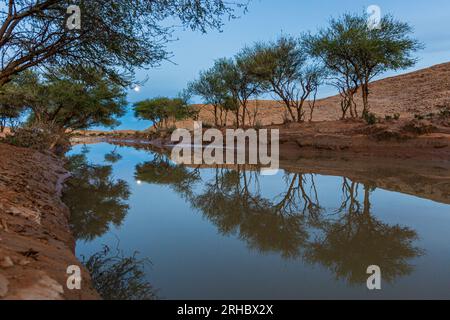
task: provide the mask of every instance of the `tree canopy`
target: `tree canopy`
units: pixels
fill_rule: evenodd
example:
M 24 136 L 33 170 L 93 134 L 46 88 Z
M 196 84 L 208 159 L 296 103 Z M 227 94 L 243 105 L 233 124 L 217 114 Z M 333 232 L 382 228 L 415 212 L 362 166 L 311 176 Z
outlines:
M 249 71 L 260 83 L 260 87 L 275 94 L 284 103 L 292 121 L 300 122 L 304 120 L 305 113 L 304 108 L 305 101 L 313 95 L 318 89 L 324 75 L 324 69 L 318 64 L 312 61 L 307 53 L 305 48 L 300 40 L 293 37 L 282 36 L 275 41 L 268 43 L 260 42 L 251 47 L 245 48 L 243 52 L 249 62 L 248 67 Z
M 122 84 L 130 83 L 135 68 L 153 66 L 169 56 L 165 46 L 171 38 L 173 27 L 166 21 L 173 21 L 174 25 L 179 25 L 194 30 L 205 32 L 209 29 L 220 29 L 224 18 L 235 18 L 241 12 L 246 10 L 247 2 L 214 0 L 136 0 L 44 0 L 40 1 L 30 0 L 3 0 L 0 12 L 0 85 L 9 82 L 14 75 L 34 66 L 69 66 L 74 64 L 99 68 Z M 67 11 L 70 5 L 77 5 L 80 9 L 81 29 L 70 30 L 65 27 L 68 17 Z
M 209 104 L 213 106 L 214 120 L 215 126 L 223 125 L 224 122 L 223 117 L 223 111 L 225 107 L 225 102 L 229 94 L 224 84 L 220 70 L 219 66 L 216 62 L 213 67 L 205 71 L 200 72 L 199 78 L 188 85 L 188 89 L 194 94 L 201 97 L 205 104 Z
M 417 63 L 412 54 L 423 46 L 410 36 L 412 28 L 408 23 L 400 22 L 390 15 L 386 15 L 382 17 L 379 28 L 371 28 L 368 23 L 368 17 L 366 13 L 360 14 L 352 14 L 348 13 L 338 18 L 332 19 L 328 27 L 320 30 L 316 35 L 305 36 L 305 42 L 311 54 L 321 60 L 333 75 L 345 79 L 349 82 L 356 81 L 355 85 L 351 82 L 350 86 L 361 87 L 363 102 L 363 113 L 369 112 L 369 82 L 378 75 L 389 70 L 398 70 L 407 68 Z
M 192 116 L 195 114 L 195 110 L 189 105 L 185 98 L 178 98 L 156 97 L 158 98 L 149 99 L 135 103 L 134 108 L 135 116 L 140 119 L 152 121 L 156 127 L 161 128 L 161 126 L 167 127 L 168 120 L 182 120 Z
M 126 103 L 124 89 L 113 82 L 104 74 L 94 69 L 88 69 L 88 77 L 82 77 L 74 70 L 55 70 L 51 73 L 43 74 L 28 71 L 16 77 L 12 83 L 17 89 L 11 93 L 10 99 L 14 99 L 24 107 L 30 109 L 31 114 L 28 124 L 49 130 L 63 132 L 84 129 L 97 125 L 112 127 L 119 123 L 116 118 L 121 116 L 125 113 Z

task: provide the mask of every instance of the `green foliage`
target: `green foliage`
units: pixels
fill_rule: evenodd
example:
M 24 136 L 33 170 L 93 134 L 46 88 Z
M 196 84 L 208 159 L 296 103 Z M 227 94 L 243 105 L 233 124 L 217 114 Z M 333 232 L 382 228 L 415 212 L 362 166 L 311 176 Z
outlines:
M 158 0 L 154 1 L 142 0 L 121 0 L 111 1 L 87 0 L 81 1 L 51 0 L 39 1 L 12 1 L 1 6 L 0 12 L 3 18 L 0 24 L 0 35 L 2 42 L 0 49 L 2 58 L 0 72 L 0 85 L 10 81 L 12 76 L 34 66 L 47 67 L 56 65 L 67 67 L 77 64 L 87 68 L 99 67 L 121 84 L 130 83 L 136 67 L 154 66 L 167 57 L 166 45 L 171 39 L 175 25 L 205 32 L 210 29 L 220 29 L 224 18 L 232 19 L 237 17 L 237 11 L 245 10 L 247 3 L 238 1 L 228 2 L 220 0 Z M 81 10 L 81 30 L 69 30 L 65 28 L 68 4 L 79 5 Z M 17 12 L 13 17 L 9 12 Z
M 27 127 L 25 128 L 17 128 L 13 130 L 11 135 L 7 135 L 4 140 L 7 143 L 16 146 L 20 147 L 33 149 L 42 152 L 51 149 L 56 153 L 60 154 L 67 150 L 70 143 L 69 140 L 63 137 L 48 130 L 43 129 L 34 127 Z
M 223 104 L 224 99 L 227 97 L 228 93 L 227 89 L 224 83 L 220 68 L 220 64 L 216 62 L 213 67 L 207 70 L 200 73 L 198 80 L 195 81 L 189 84 L 189 90 L 194 94 L 199 96 L 203 98 L 205 104 L 210 104 L 219 106 Z
M 30 71 L 23 72 L 7 85 L 2 88 L 3 94 L 0 100 L 5 101 L 13 101 L 9 106 L 14 109 L 17 115 L 24 110 L 30 114 L 25 128 L 14 131 L 16 137 L 11 138 L 11 143 L 33 147 L 43 143 L 42 148 L 52 149 L 63 141 L 68 142 L 66 135 L 78 129 L 86 129 L 92 126 L 100 125 L 108 127 L 113 127 L 119 123 L 116 118 L 124 115 L 126 106 L 125 94 L 124 89 L 116 84 L 103 73 L 95 69 L 89 69 L 89 78 L 73 69 L 66 70 L 54 70 L 50 73 L 40 74 Z M 33 136 L 36 132 L 35 142 L 31 141 Z
M 159 97 L 157 98 L 149 99 L 135 103 L 134 108 L 135 116 L 141 119 L 152 121 L 156 127 L 160 128 L 161 126 L 168 127 L 167 122 L 169 120 L 175 121 L 183 120 L 194 116 L 196 112 L 192 106 L 188 105 L 186 100 L 181 98 L 175 98 L 173 99 L 165 97 Z
M 55 70 L 51 73 L 39 74 L 32 72 L 25 72 L 14 79 L 13 84 L 15 89 L 5 93 L 8 98 L 16 100 L 16 106 L 28 109 L 32 112 L 28 124 L 58 131 L 85 129 L 97 125 L 112 127 L 118 124 L 116 117 L 122 116 L 125 112 L 126 103 L 124 90 L 100 71 L 95 69 L 89 69 L 89 77 L 85 77 L 75 70 Z
M 303 106 L 305 101 L 317 90 L 325 74 L 323 68 L 316 63 L 312 62 L 306 51 L 304 44 L 299 40 L 295 38 L 282 36 L 277 41 L 269 43 L 258 43 L 243 50 L 248 57 L 249 65 L 248 64 L 249 72 L 256 77 L 265 91 L 270 91 L 283 101 L 293 121 L 302 121 L 304 116 Z
M 235 59 L 220 59 L 216 61 L 216 67 L 222 78 L 223 84 L 227 91 L 225 105 L 228 105 L 229 109 L 235 114 L 236 120 L 235 119 L 236 126 L 245 125 L 245 123 L 247 112 L 247 105 L 250 98 L 254 97 L 263 92 L 263 89 L 261 83 L 251 71 L 252 58 L 244 49 L 233 58 Z
M 380 28 L 369 29 L 367 14 L 345 14 L 339 18 L 331 20 L 329 27 L 319 31 L 317 35 L 310 35 L 304 37 L 308 49 L 313 56 L 320 58 L 334 77 L 349 79 L 356 82 L 356 86 L 361 88 L 363 99 L 364 111 L 368 111 L 368 97 L 369 93 L 368 86 L 369 81 L 374 77 L 388 70 L 401 70 L 412 66 L 417 62 L 412 54 L 423 46 L 417 41 L 409 36 L 412 31 L 411 25 L 396 20 L 390 15 L 383 16 L 380 23 Z M 349 90 L 353 83 L 346 85 Z
M 231 96 L 231 94 L 224 77 L 223 70 L 224 66 L 220 60 L 215 62 L 213 67 L 200 73 L 199 78 L 195 81 L 189 84 L 189 91 L 203 99 L 203 103 L 212 105 L 214 109 L 214 126 L 225 125 L 225 119 L 223 119 L 224 112 L 229 111 L 237 111 L 236 101 Z
M 363 118 L 366 122 L 369 125 L 373 125 L 377 123 L 377 118 L 375 114 L 370 112 L 363 112 Z
M 24 106 L 19 103 L 21 102 L 15 99 L 20 89 L 18 86 L 13 83 L 9 83 L 0 88 L 0 132 L 3 132 L 7 125 L 9 124 L 10 127 L 13 127 L 14 121 L 18 121 L 18 119 L 22 114 L 24 110 Z
M 122 155 L 121 155 L 115 150 L 107 154 L 105 154 L 104 158 L 105 162 L 110 162 L 108 163 L 114 164 L 118 162 L 122 159 Z

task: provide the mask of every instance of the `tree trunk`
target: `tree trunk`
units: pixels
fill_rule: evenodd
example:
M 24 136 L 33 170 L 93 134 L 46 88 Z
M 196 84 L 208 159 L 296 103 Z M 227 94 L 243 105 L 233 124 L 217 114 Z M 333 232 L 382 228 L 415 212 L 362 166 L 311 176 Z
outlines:
M 246 113 L 247 112 L 246 108 L 247 108 L 245 104 L 243 104 L 242 121 L 242 126 L 245 127 Z
M 0 133 L 3 133 L 5 129 L 6 125 L 6 120 L 2 118 L 0 121 Z
M 367 113 L 369 111 L 369 107 L 368 98 L 369 94 L 368 83 L 366 82 L 362 85 L 362 89 L 363 107 L 363 114 Z
M 218 112 L 217 108 L 218 109 L 217 105 L 214 105 L 214 123 L 217 128 L 218 124 Z
M 297 109 L 297 122 L 300 123 L 303 121 L 303 108 L 304 100 L 302 100 L 299 105 L 298 105 L 296 109 Z
M 290 101 L 286 100 L 283 100 L 285 104 L 286 108 L 288 111 L 292 119 L 292 121 L 295 121 L 295 116 L 291 108 L 291 106 Z

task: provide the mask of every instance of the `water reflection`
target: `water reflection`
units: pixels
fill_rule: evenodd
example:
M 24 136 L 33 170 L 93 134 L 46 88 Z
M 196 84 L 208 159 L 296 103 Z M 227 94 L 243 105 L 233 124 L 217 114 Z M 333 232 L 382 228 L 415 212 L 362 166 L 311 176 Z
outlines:
M 409 261 L 419 256 L 424 252 L 413 245 L 418 238 L 416 231 L 404 226 L 385 224 L 371 214 L 371 194 L 376 187 L 358 183 L 343 177 L 341 192 L 342 202 L 339 207 L 331 210 L 323 208 L 320 203 L 314 174 L 286 173 L 283 177 L 285 188 L 282 193 L 272 198 L 263 195 L 260 185 L 260 174 L 256 171 L 247 170 L 243 167 L 212 169 L 212 177 L 202 178 L 198 168 L 190 168 L 174 164 L 163 154 L 156 154 L 154 159 L 136 166 L 135 178 L 144 182 L 169 186 L 178 193 L 206 218 L 214 224 L 222 235 L 236 235 L 251 248 L 261 253 L 277 253 L 286 259 L 300 259 L 311 264 L 319 264 L 329 269 L 338 279 L 342 279 L 351 284 L 363 284 L 367 279 L 366 268 L 371 265 L 379 265 L 383 271 L 383 281 L 393 282 L 396 278 L 410 274 L 414 268 Z
M 240 170 L 224 170 L 217 168 L 213 179 L 204 183 L 205 187 L 203 191 L 188 198 L 194 208 L 201 210 L 204 216 L 216 225 L 223 235 L 236 234 L 252 248 L 262 253 L 269 252 L 279 252 L 285 258 L 299 257 L 301 248 L 305 245 L 308 238 L 305 221 L 305 216 L 288 211 L 288 205 L 283 203 L 287 201 L 288 196 L 283 200 L 275 202 L 263 197 L 260 192 L 259 173 Z
M 413 271 L 413 267 L 408 261 L 422 254 L 422 250 L 414 246 L 413 242 L 418 238 L 417 233 L 412 229 L 398 225 L 388 225 L 376 219 L 371 213 L 370 196 L 375 187 L 365 185 L 361 186 L 356 183 L 344 178 L 342 187 L 343 193 L 343 199 L 342 206 L 336 210 L 336 216 L 330 215 L 321 220 L 317 226 L 322 234 L 308 244 L 304 257 L 309 263 L 319 263 L 325 266 L 333 272 L 337 278 L 341 278 L 352 284 L 363 283 L 367 278 L 366 270 L 361 266 L 379 265 L 383 273 L 383 281 L 392 282 L 398 277 L 408 275 Z M 362 188 L 363 194 L 362 204 L 358 199 L 358 193 Z
M 170 160 L 166 155 L 156 153 L 153 160 L 137 165 L 135 172 L 135 180 L 141 183 L 144 182 L 152 184 L 165 185 L 172 186 L 173 190 L 189 198 L 192 194 L 191 191 L 191 187 L 194 183 L 198 183 L 200 180 L 200 174 L 199 169 L 195 169 L 191 170 L 186 168 L 187 167 L 177 165 Z
M 85 153 L 68 157 L 68 162 L 67 169 L 72 173 L 72 177 L 67 181 L 63 196 L 63 200 L 71 211 L 70 224 L 74 235 L 77 240 L 92 240 L 108 232 L 111 224 L 115 226 L 120 226 L 128 212 L 129 206 L 126 201 L 129 199 L 130 193 L 128 183 L 122 180 L 115 180 L 112 176 L 112 166 L 106 165 L 95 165 L 88 163 Z
M 117 146 L 115 146 L 113 151 L 112 151 L 109 153 L 105 154 L 104 158 L 106 162 L 113 164 L 117 163 L 118 162 L 122 159 L 122 155 L 120 155 L 117 151 Z
M 380 201 L 374 197 L 374 191 L 383 179 L 388 182 L 391 189 L 410 187 L 403 175 L 390 174 L 389 179 L 377 176 L 357 175 L 350 171 L 351 178 L 333 178 L 331 184 L 320 175 L 302 172 L 301 166 L 285 170 L 281 175 L 268 179 L 261 176 L 257 169 L 248 166 L 220 167 L 202 166 L 188 167 L 174 164 L 165 153 L 150 146 L 144 146 L 148 153 L 136 153 L 131 149 L 122 149 L 103 146 L 98 158 L 103 165 L 91 165 L 86 158 L 88 150 L 70 158 L 69 167 L 73 175 L 64 194 L 64 200 L 72 212 L 71 223 L 76 239 L 90 241 L 107 234 L 111 226 L 121 226 L 129 210 L 130 187 L 125 181 L 113 178 L 113 170 L 131 184 L 141 182 L 133 198 L 133 208 L 122 233 L 121 240 L 132 234 L 125 247 L 128 252 L 148 250 L 145 255 L 151 258 L 167 278 L 166 283 L 157 283 L 158 277 L 149 280 L 164 289 L 172 284 L 172 295 L 180 286 L 177 281 L 186 279 L 176 266 L 181 249 L 195 256 L 201 251 L 196 246 L 207 234 L 211 242 L 216 241 L 228 247 L 230 238 L 244 248 L 241 258 L 256 264 L 270 256 L 264 263 L 277 268 L 278 264 L 294 266 L 294 273 L 273 273 L 274 277 L 293 279 L 313 266 L 321 266 L 325 278 L 330 274 L 348 284 L 365 286 L 367 278 L 366 270 L 369 265 L 381 266 L 383 282 L 396 282 L 399 278 L 413 273 L 416 258 L 424 254 L 416 230 L 410 227 L 386 222 L 378 205 Z M 203 261 L 200 255 L 190 261 L 189 278 L 196 276 L 194 271 L 202 268 L 222 272 L 224 288 L 231 277 L 212 261 Z M 448 194 L 447 179 L 419 192 L 423 195 L 442 198 Z M 200 215 L 207 222 L 208 232 L 213 224 L 213 233 L 202 233 L 198 238 L 191 232 L 197 228 Z M 173 235 L 170 230 L 180 217 L 175 211 L 182 211 L 182 221 Z M 184 246 L 172 243 L 180 239 L 195 239 Z M 131 170 L 129 166 L 130 160 L 122 158 L 121 154 L 135 156 Z M 150 215 L 147 208 L 151 200 L 156 203 Z M 175 285 L 170 280 L 175 271 L 178 277 Z M 255 251 L 259 255 L 249 255 L 245 247 Z M 184 222 L 198 221 L 185 229 Z M 251 284 L 258 290 L 259 279 Z M 169 199 L 176 199 L 182 206 L 172 203 Z M 215 237 L 217 231 L 228 238 Z M 138 241 L 145 238 L 146 242 L 139 247 Z M 165 220 L 167 212 L 175 212 Z M 329 166 L 336 171 L 338 166 Z M 142 221 L 153 222 L 144 225 Z M 188 203 L 192 210 L 185 208 Z M 98 247 L 88 253 L 98 251 Z M 101 257 L 102 251 L 95 256 Z M 411 222 L 407 219 L 403 223 Z
M 102 250 L 93 255 L 88 259 L 83 259 L 83 263 L 91 275 L 91 279 L 94 287 L 103 299 L 108 300 L 153 300 L 157 299 L 157 291 L 153 287 L 146 279 L 145 268 L 151 262 L 147 259 L 141 259 L 137 257 L 137 251 L 131 256 L 125 256 L 123 252 L 117 248 L 114 250 L 105 245 Z

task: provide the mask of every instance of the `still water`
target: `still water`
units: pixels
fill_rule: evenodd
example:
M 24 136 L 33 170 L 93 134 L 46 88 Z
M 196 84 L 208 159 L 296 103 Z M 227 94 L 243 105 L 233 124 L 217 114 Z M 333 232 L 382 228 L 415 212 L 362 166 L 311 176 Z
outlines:
M 341 176 L 332 173 L 335 167 L 319 171 L 292 163 L 274 176 L 262 176 L 257 171 L 240 168 L 191 168 L 175 165 L 163 154 L 152 151 L 149 147 L 138 148 L 102 143 L 75 147 L 69 154 L 74 175 L 65 193 L 65 200 L 72 211 L 71 225 L 77 239 L 76 256 L 86 259 L 102 250 L 103 246 L 120 249 L 125 255 L 149 260 L 142 275 L 143 281 L 150 283 L 159 299 L 313 299 L 450 298 L 450 183 L 439 175 L 421 181 L 413 174 L 394 169 L 386 177 L 374 178 L 373 173 Z M 371 265 L 379 265 L 382 273 L 382 290 L 371 291 L 367 289 L 367 268 Z M 317 167 L 327 167 L 317 162 Z

